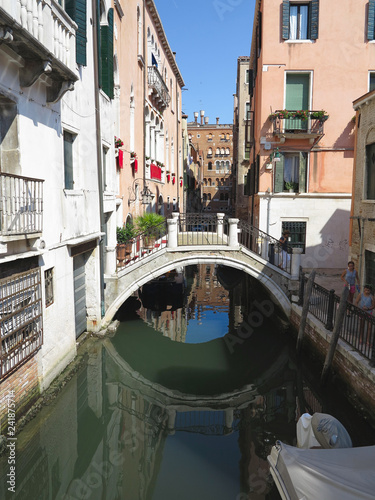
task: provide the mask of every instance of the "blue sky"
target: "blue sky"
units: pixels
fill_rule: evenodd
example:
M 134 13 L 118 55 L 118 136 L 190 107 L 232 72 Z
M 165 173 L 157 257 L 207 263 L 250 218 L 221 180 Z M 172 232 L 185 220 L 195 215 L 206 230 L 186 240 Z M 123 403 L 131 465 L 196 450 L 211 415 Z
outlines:
M 194 121 L 193 112 L 204 109 L 211 123 L 216 123 L 216 117 L 220 117 L 220 123 L 233 123 L 233 95 L 236 89 L 237 57 L 242 56 L 250 56 L 250 51 L 255 0 L 154 0 L 162 21 L 171 49 L 176 52 L 177 62 L 187 89 L 182 92 L 183 105 L 182 110 L 189 115 L 188 121 Z

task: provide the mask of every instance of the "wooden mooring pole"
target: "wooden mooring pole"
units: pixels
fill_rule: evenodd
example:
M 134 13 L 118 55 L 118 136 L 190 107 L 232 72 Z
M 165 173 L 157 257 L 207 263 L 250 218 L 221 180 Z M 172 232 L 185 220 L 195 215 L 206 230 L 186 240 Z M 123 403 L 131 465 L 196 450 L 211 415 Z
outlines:
M 300 353 L 302 346 L 303 337 L 305 329 L 309 306 L 310 299 L 312 291 L 313 284 L 315 279 L 316 272 L 314 269 L 310 274 L 307 282 L 306 289 L 304 293 L 304 299 L 299 330 L 297 340 L 297 345 L 296 347 L 297 353 Z M 304 279 L 302 275 L 301 279 Z
M 349 293 L 349 288 L 345 287 L 341 296 L 340 301 L 339 308 L 336 316 L 335 323 L 331 338 L 329 349 L 328 349 L 321 377 L 321 382 L 323 385 L 326 381 L 333 360 L 334 354 L 340 333 L 341 328 L 344 318 L 347 307 L 347 300 Z

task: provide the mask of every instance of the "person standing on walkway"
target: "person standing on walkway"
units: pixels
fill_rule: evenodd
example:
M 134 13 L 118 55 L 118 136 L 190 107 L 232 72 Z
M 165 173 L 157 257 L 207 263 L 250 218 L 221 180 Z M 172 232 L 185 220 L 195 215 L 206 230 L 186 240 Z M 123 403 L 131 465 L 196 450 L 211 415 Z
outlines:
M 345 283 L 345 287 L 349 288 L 348 302 L 353 303 L 354 296 L 356 289 L 355 281 L 356 283 L 356 280 L 358 284 L 357 289 L 359 292 L 360 283 L 357 271 L 355 270 L 355 266 L 353 261 L 348 261 L 348 269 L 344 270 L 341 276 L 341 280 Z
M 288 253 L 288 239 L 290 234 L 290 230 L 285 230 L 282 234 L 282 235 L 279 241 L 281 245 L 282 262 L 279 265 L 279 267 L 285 270 L 288 270 L 290 258 L 290 256 Z

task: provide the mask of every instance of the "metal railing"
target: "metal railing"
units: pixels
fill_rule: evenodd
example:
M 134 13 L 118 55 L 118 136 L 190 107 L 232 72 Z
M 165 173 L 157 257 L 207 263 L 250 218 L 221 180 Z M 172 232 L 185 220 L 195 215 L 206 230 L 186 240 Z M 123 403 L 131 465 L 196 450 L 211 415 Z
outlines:
M 117 255 L 117 270 L 129 266 L 166 247 L 167 245 L 167 222 L 166 220 L 159 224 L 151 227 L 146 231 L 137 234 L 132 240 L 125 251 L 125 255 L 124 259 L 119 259 L 119 252 Z
M 375 331 L 375 317 L 369 314 L 352 304 L 348 302 L 347 305 L 343 323 L 340 330 L 340 338 L 364 356 L 369 359 L 375 360 L 375 345 L 374 341 Z M 328 290 L 313 282 L 312 292 L 309 303 L 309 312 L 315 317 L 323 323 L 328 330 L 333 330 L 340 301 L 340 297 L 335 294 L 335 290 Z M 306 284 L 308 278 L 302 273 L 300 284 L 300 293 L 299 304 L 302 306 Z
M 311 118 L 310 115 L 314 113 L 319 113 L 307 109 L 306 113 L 310 118 L 304 119 L 298 116 L 294 117 L 289 117 L 275 116 L 272 121 L 273 121 L 273 133 L 276 134 L 284 133 L 303 134 L 312 134 L 323 135 L 324 131 L 324 123 L 326 120 L 326 118 Z M 294 113 L 298 113 L 298 111 L 288 110 L 288 113 L 292 114 Z M 274 114 L 282 113 L 282 110 L 277 110 Z
M 16 369 L 22 363 L 36 352 L 41 346 L 43 342 L 42 317 L 41 278 L 40 267 L 21 273 L 0 280 L 0 326 L 1 340 L 0 363 L 0 379 L 4 377 Z
M 10 174 L 0 173 L 0 233 L 3 235 L 11 235 L 37 233 L 42 231 L 43 197 L 43 181 L 38 179 L 28 178 Z
M 181 214 L 179 218 L 178 233 L 178 244 L 182 246 L 207 245 L 228 245 L 228 221 L 226 217 L 220 218 L 215 214 L 210 214 L 192 213 L 190 214 Z
M 238 226 L 240 230 L 239 239 L 239 243 L 269 262 L 269 263 L 278 267 L 290 274 L 291 272 L 291 263 L 292 247 L 288 245 L 287 247 L 287 251 L 282 250 L 281 243 L 275 238 L 248 223 L 247 221 L 240 220 Z
M 149 86 L 155 90 L 163 104 L 166 108 L 168 106 L 171 99 L 168 88 L 158 70 L 155 66 L 148 66 L 148 82 Z

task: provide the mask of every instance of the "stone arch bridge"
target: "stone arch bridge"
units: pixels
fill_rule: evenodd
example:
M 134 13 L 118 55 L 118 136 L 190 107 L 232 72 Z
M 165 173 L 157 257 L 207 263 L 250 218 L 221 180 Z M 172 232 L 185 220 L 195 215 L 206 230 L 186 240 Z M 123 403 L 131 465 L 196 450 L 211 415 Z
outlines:
M 247 223 L 233 218 L 226 219 L 222 213 L 208 218 L 199 214 L 200 219 L 189 214 L 173 214 L 173 216 L 161 230 L 152 248 L 144 246 L 140 240 L 134 242 L 132 251 L 122 267 L 118 268 L 116 274 L 106 277 L 105 309 L 106 311 L 102 326 L 108 325 L 121 305 L 135 292 L 146 283 L 178 267 L 197 264 L 219 264 L 239 269 L 257 279 L 265 286 L 274 302 L 289 316 L 291 308 L 290 298 L 292 293 L 298 289 L 301 251 L 295 248 L 290 250 L 290 258 L 285 269 L 280 269 L 282 259 L 278 241 Z

